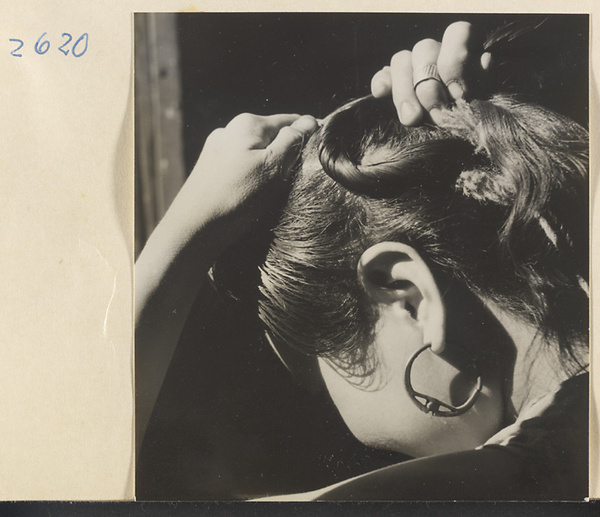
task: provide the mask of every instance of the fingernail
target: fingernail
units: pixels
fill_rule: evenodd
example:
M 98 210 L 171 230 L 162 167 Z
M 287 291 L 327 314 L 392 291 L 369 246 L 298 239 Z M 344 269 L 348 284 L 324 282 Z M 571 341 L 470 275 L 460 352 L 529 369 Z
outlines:
M 451 95 L 455 100 L 462 99 L 464 94 L 464 90 L 461 84 L 457 81 L 453 81 L 447 85 L 448 91 L 449 91 Z
M 416 109 L 414 105 L 408 102 L 403 102 L 401 106 L 400 118 L 402 123 L 405 125 L 409 125 L 415 122 L 415 118 L 416 118 L 418 114 L 418 110 Z

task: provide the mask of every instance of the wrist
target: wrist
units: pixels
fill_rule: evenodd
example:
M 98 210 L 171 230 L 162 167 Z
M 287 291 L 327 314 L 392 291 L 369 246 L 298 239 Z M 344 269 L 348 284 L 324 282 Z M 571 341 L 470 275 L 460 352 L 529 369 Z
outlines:
M 159 290 L 164 300 L 173 299 L 169 303 L 178 305 L 185 300 L 187 291 L 195 292 L 203 281 L 209 268 L 222 252 L 224 248 L 217 230 L 222 226 L 213 218 L 207 217 L 202 224 L 196 224 L 185 210 L 181 211 L 176 206 L 172 206 L 150 236 L 136 263 L 136 314 L 140 316 L 150 297 Z

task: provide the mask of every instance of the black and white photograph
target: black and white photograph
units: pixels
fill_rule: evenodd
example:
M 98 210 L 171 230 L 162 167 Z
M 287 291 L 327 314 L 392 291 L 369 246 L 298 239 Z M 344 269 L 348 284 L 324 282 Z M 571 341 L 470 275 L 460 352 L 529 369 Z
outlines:
M 589 135 L 589 18 L 588 14 L 238 13 L 135 13 L 135 492 L 138 501 L 583 501 L 589 494 Z

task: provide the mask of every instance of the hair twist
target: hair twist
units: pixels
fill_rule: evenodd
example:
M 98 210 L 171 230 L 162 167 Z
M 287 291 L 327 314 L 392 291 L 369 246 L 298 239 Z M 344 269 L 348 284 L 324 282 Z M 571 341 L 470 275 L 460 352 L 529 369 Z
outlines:
M 424 187 L 431 189 L 446 188 L 454 183 L 457 177 L 468 164 L 476 165 L 474 148 L 470 141 L 445 131 L 438 139 L 416 137 L 409 143 L 399 144 L 407 136 L 408 130 L 399 123 L 390 103 L 369 96 L 349 103 L 328 117 L 320 131 L 319 159 L 324 171 L 333 179 L 352 192 L 377 198 L 395 198 L 409 188 Z M 378 147 L 380 151 L 374 156 L 368 157 L 363 150 L 371 147 Z M 440 129 L 423 127 L 418 132 L 429 134 Z M 374 141 L 367 145 L 363 141 L 365 133 Z

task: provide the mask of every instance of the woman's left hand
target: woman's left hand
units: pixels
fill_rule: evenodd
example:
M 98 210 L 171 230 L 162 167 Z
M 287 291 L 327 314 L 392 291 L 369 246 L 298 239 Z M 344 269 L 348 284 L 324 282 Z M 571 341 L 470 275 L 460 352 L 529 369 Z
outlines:
M 376 97 L 384 97 L 391 94 L 401 122 L 408 127 L 420 124 L 428 113 L 435 124 L 439 122 L 442 109 L 458 99 L 466 99 L 472 96 L 477 87 L 482 81 L 491 63 L 491 54 L 484 51 L 484 34 L 468 22 L 455 22 L 446 29 L 441 42 L 430 39 L 421 40 L 413 47 L 412 51 L 404 50 L 397 53 L 391 59 L 390 66 L 385 67 L 373 76 L 371 84 L 372 94 Z M 437 70 L 439 78 L 431 77 L 431 72 Z

